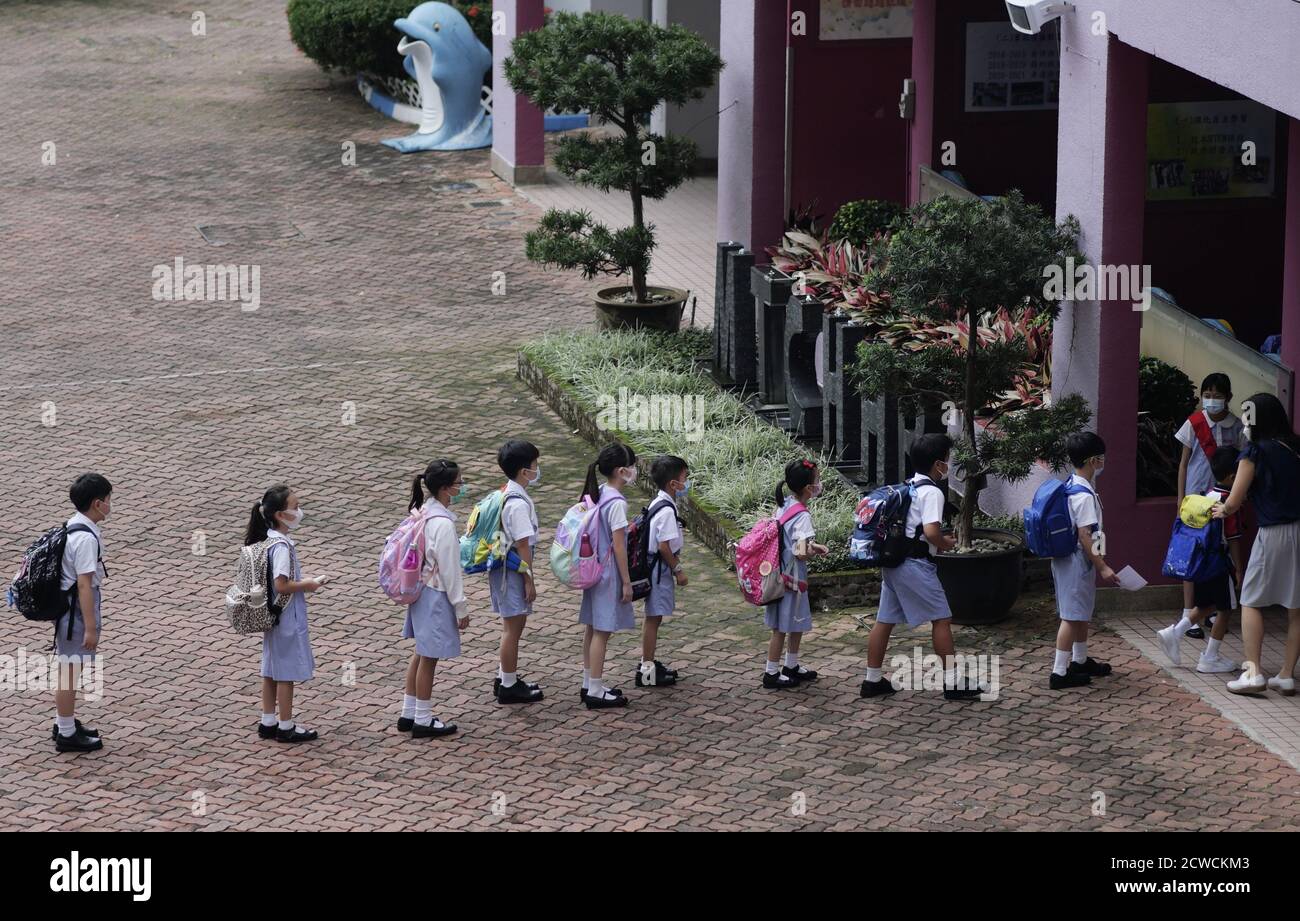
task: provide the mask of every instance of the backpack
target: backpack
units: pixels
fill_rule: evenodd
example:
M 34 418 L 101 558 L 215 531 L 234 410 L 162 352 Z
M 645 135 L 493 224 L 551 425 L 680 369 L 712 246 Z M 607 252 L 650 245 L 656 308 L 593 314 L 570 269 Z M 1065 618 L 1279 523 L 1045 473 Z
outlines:
M 1202 582 L 1217 578 L 1228 570 L 1228 559 L 1222 520 L 1213 519 L 1201 528 L 1192 527 L 1180 518 L 1175 521 L 1162 571 L 1163 575 L 1187 582 Z
M 591 533 L 594 526 L 599 525 L 599 510 L 620 496 L 612 495 L 593 503 L 589 496 L 584 496 L 581 501 L 568 509 L 557 528 L 550 552 L 550 563 L 553 574 L 562 585 L 578 590 L 584 590 L 597 584 L 600 580 L 613 545 L 602 560 L 597 558 Z
M 906 533 L 907 518 L 917 487 L 928 485 L 937 489 L 937 485 L 927 478 L 918 484 L 907 483 L 881 487 L 871 492 L 860 501 L 855 511 L 855 527 L 849 543 L 849 558 L 869 567 L 895 568 L 909 558 L 929 556 L 928 544 L 917 534 L 910 535 Z
M 380 589 L 394 602 L 401 605 L 412 605 L 420 598 L 425 582 L 424 531 L 430 518 L 439 517 L 455 520 L 445 511 L 431 511 L 431 503 L 420 508 L 413 510 L 387 538 L 380 558 L 378 575 Z M 436 573 L 436 562 L 431 561 L 430 577 Z
M 241 549 L 234 582 L 227 591 L 225 604 L 228 621 L 236 634 L 249 634 L 263 632 L 277 626 L 282 609 L 289 603 L 290 595 L 274 595 L 269 557 L 273 545 L 288 543 L 282 538 L 269 538 L 253 544 L 245 545 Z
M 1179 519 L 1190 528 L 1195 529 L 1204 528 L 1212 519 L 1211 513 L 1214 507 L 1220 500 L 1207 496 L 1194 494 L 1185 496 L 1179 511 Z
M 650 525 L 656 515 L 664 509 L 673 508 L 673 502 L 663 500 L 646 508 L 630 522 L 627 531 L 627 551 L 629 576 L 632 586 L 634 602 L 650 595 L 652 573 L 658 579 L 663 562 L 657 548 L 650 547 Z M 679 526 L 682 519 L 678 518 Z
M 24 554 L 22 565 L 15 574 L 7 592 L 9 606 L 17 608 L 26 619 L 36 621 L 56 621 L 70 610 L 76 584 L 66 591 L 61 588 L 62 566 L 68 534 L 80 532 L 94 532 L 84 524 L 65 525 L 50 529 L 28 547 Z M 97 554 L 97 560 L 102 567 L 102 558 Z M 73 628 L 69 618 L 69 632 Z
M 502 514 L 506 503 L 511 499 L 522 501 L 523 497 L 516 494 L 507 494 L 504 486 L 488 495 L 475 505 L 468 518 L 464 534 L 460 539 L 460 562 L 465 575 L 490 571 L 505 566 L 514 570 L 518 570 L 520 559 L 511 548 L 512 541 L 506 538 L 502 528 Z
M 760 519 L 736 546 L 735 557 L 737 579 L 743 598 L 751 604 L 761 606 L 780 600 L 788 588 L 806 592 L 806 583 L 796 581 L 791 574 L 782 569 L 784 550 L 784 525 L 808 509 L 801 503 L 795 502 L 784 513 Z
M 1095 495 L 1090 489 L 1067 481 L 1051 479 L 1041 485 L 1036 492 L 1031 506 L 1024 510 L 1023 517 L 1026 543 L 1031 552 L 1039 558 L 1062 558 L 1071 556 L 1079 545 L 1077 529 L 1073 522 L 1069 506 L 1069 496 L 1085 493 Z

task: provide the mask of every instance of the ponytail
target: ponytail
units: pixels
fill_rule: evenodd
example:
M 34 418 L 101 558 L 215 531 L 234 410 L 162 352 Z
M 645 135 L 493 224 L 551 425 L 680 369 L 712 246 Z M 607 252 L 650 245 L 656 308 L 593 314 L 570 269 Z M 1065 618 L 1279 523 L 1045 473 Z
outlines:
M 412 511 L 421 507 L 425 499 L 422 486 L 422 479 L 421 474 L 415 474 L 412 480 L 411 487 L 411 496 L 408 511 Z
M 597 463 L 593 462 L 589 466 L 584 484 L 581 498 L 589 496 L 592 502 L 596 502 L 599 496 L 599 484 L 597 478 Z
M 422 507 L 426 499 L 422 489 L 427 490 L 429 498 L 433 498 L 442 489 L 454 483 L 460 472 L 459 465 L 450 460 L 440 459 L 430 463 L 422 474 L 415 475 L 411 484 L 411 497 L 408 510 L 413 511 Z
M 252 508 L 244 542 L 247 546 L 267 539 L 269 530 L 275 526 L 275 515 L 286 508 L 292 490 L 286 485 L 278 485 L 266 491 L 261 501 L 255 503 Z
M 601 450 L 596 460 L 589 466 L 582 496 L 590 496 L 594 503 L 599 499 L 599 483 L 596 476 L 597 472 L 608 478 L 620 467 L 631 467 L 636 465 L 637 459 L 635 452 L 628 446 L 620 442 L 614 442 Z

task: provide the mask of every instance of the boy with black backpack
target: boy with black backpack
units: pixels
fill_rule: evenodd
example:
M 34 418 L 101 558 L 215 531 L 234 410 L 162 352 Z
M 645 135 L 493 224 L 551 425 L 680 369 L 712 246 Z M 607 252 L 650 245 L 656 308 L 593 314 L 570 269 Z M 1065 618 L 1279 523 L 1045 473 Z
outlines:
M 659 491 L 638 524 L 636 537 L 643 542 L 630 556 L 629 571 L 636 594 L 640 578 L 647 581 L 641 660 L 635 679 L 636 687 L 654 687 L 675 684 L 679 673 L 655 659 L 659 629 L 664 618 L 673 615 L 675 610 L 675 586 L 685 586 L 688 581 L 679 558 L 684 542 L 677 511 L 677 500 L 686 496 L 689 488 L 689 469 L 686 461 L 678 456 L 663 455 L 652 461 L 650 474 Z
M 99 473 L 86 473 L 79 476 L 70 487 L 69 496 L 76 511 L 65 524 L 66 536 L 62 557 L 60 589 L 68 594 L 68 610 L 55 621 L 55 643 L 59 661 L 59 678 L 55 692 L 56 716 L 53 737 L 58 752 L 81 752 L 101 749 L 103 744 L 98 731 L 84 727 L 74 718 L 76 696 L 83 661 L 96 658 L 101 633 L 100 585 L 107 572 L 102 561 L 100 526 L 111 512 L 111 483 Z M 87 617 L 85 612 L 93 612 L 93 617 Z
M 936 484 L 948 476 L 952 439 L 944 434 L 927 434 L 917 438 L 908 453 L 916 473 L 908 482 L 908 504 L 904 532 L 909 542 L 907 556 L 899 565 L 883 567 L 880 603 L 875 624 L 869 634 L 866 676 L 860 687 L 860 696 L 866 698 L 890 694 L 897 690 L 883 674 L 884 660 L 893 625 L 906 623 L 913 628 L 930 622 L 934 649 L 944 662 L 944 698 L 950 700 L 977 700 L 981 694 L 981 688 L 959 680 L 955 663 L 955 647 L 951 630 L 951 612 L 932 557 L 938 552 L 953 549 L 956 540 L 941 531 L 946 492 Z

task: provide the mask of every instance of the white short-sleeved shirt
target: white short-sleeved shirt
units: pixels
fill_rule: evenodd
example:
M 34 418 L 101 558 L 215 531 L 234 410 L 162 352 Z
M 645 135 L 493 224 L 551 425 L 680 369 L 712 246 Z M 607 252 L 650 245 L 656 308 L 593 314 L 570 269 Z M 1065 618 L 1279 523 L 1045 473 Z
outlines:
M 1203 493 L 1215 483 L 1209 459 L 1201 446 L 1189 417 L 1176 433 L 1176 439 L 1190 450 L 1186 486 L 1187 495 Z M 1202 412 L 1217 445 L 1244 449 L 1247 442 L 1244 432 L 1244 426 L 1240 419 L 1230 412 L 1219 423 L 1212 420 L 1207 413 Z
M 668 541 L 670 551 L 674 554 L 680 553 L 684 543 L 682 533 L 677 521 L 677 508 L 674 498 L 664 491 L 660 490 L 651 505 L 661 504 L 665 499 L 671 507 L 671 512 L 661 509 L 656 513 L 649 526 L 649 544 L 652 553 L 658 553 L 660 545 L 663 541 Z
M 926 540 L 923 530 L 925 525 L 933 523 L 942 524 L 945 496 L 941 487 L 929 488 L 933 482 L 929 477 L 919 474 L 912 477 L 908 482 L 915 487 L 915 497 L 909 508 L 905 526 L 907 536 L 919 536 L 922 540 Z M 929 549 L 930 555 L 935 555 L 938 549 L 931 543 Z
M 514 544 L 527 538 L 529 546 L 535 546 L 539 529 L 538 519 L 533 501 L 525 489 L 515 481 L 509 481 L 506 486 L 501 515 L 501 525 L 507 540 Z M 509 496 L 520 496 L 522 501 L 506 501 Z
M 268 560 L 271 570 L 272 582 L 281 577 L 294 581 L 298 578 L 293 566 L 293 553 L 291 549 L 295 546 L 294 542 L 287 534 L 276 529 L 268 529 L 268 539 L 278 539 L 289 546 L 285 547 L 277 545 L 271 547 Z
M 1100 531 L 1102 527 L 1102 514 L 1101 503 L 1095 492 L 1095 486 L 1085 478 L 1074 473 L 1071 478 L 1071 484 L 1088 489 L 1087 493 L 1080 492 L 1069 497 L 1070 514 L 1075 528 L 1088 527 L 1095 524 Z
M 614 500 L 609 502 L 602 511 L 605 517 L 611 533 L 620 529 L 624 529 L 628 526 L 627 511 L 627 503 Z M 605 499 L 612 495 L 622 497 L 621 492 L 608 485 L 601 488 L 601 499 Z
M 431 571 L 430 563 L 437 566 L 436 575 L 430 584 L 426 574 L 426 583 L 436 590 L 445 592 L 459 617 L 465 616 L 467 609 L 455 514 L 435 499 L 430 499 L 423 508 L 427 521 L 424 531 L 426 572 Z
M 796 515 L 786 523 L 788 540 L 796 543 L 801 540 L 812 541 L 815 537 L 815 532 L 810 512 L 806 510 Z M 791 496 L 786 499 L 781 511 L 781 515 L 799 500 Z
M 60 584 L 62 590 L 66 591 L 72 588 L 80 574 L 92 573 L 92 586 L 99 586 L 105 574 L 103 567 L 98 561 L 102 556 L 102 546 L 99 526 L 83 514 L 78 511 L 66 522 L 67 526 L 82 525 L 90 528 L 90 533 L 79 531 L 68 535 L 63 556 Z

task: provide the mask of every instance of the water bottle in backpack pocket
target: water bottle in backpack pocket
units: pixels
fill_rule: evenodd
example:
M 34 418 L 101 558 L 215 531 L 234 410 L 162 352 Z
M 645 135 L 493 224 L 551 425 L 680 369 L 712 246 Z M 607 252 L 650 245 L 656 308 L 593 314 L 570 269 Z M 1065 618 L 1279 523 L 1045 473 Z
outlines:
M 235 579 L 226 594 L 225 605 L 228 620 L 235 633 L 243 635 L 263 632 L 276 626 L 282 611 L 291 600 L 288 594 L 276 595 L 271 574 L 270 551 L 277 544 L 288 544 L 281 538 L 270 538 L 241 548 Z
M 401 605 L 410 605 L 419 600 L 424 584 L 436 574 L 436 562 L 426 560 L 424 552 L 425 542 L 424 537 L 426 525 L 433 517 L 443 517 L 453 521 L 450 513 L 443 511 L 432 511 L 430 503 L 420 508 L 413 510 L 387 538 L 380 558 L 378 574 L 379 587 L 390 600 Z M 426 561 L 432 568 L 426 572 Z

